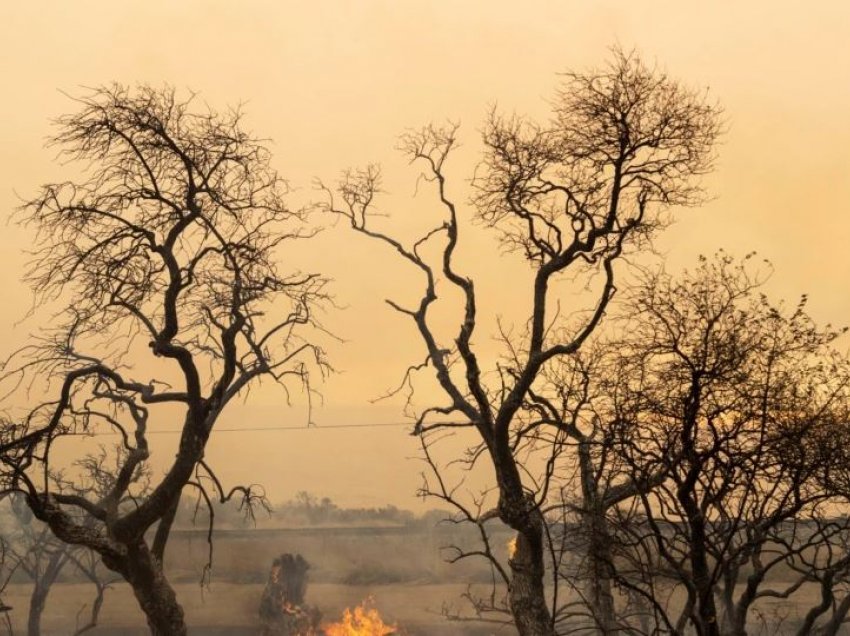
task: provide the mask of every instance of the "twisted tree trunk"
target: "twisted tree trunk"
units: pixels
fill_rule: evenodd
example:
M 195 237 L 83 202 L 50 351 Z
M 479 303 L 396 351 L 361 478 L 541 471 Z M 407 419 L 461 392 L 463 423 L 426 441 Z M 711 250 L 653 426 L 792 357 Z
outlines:
M 511 579 L 509 586 L 509 601 L 510 609 L 520 636 L 554 636 L 554 626 L 545 595 L 544 519 L 531 494 L 524 491 L 513 456 L 508 449 L 504 455 L 494 454 L 500 491 L 499 516 L 503 522 L 517 532 L 516 549 L 510 561 Z
M 512 576 L 509 591 L 510 608 L 520 636 L 554 636 L 554 630 L 545 595 L 545 588 L 543 583 L 544 571 L 544 560 L 542 515 L 537 510 L 529 516 L 528 522 L 518 531 L 515 551 L 510 563 Z
M 131 586 L 139 605 L 146 617 L 152 636 L 186 636 L 188 632 L 182 607 L 178 602 L 175 592 L 165 576 L 161 562 L 154 556 L 145 542 L 142 540 L 130 548 L 120 564 L 103 559 L 106 566 L 120 573 Z

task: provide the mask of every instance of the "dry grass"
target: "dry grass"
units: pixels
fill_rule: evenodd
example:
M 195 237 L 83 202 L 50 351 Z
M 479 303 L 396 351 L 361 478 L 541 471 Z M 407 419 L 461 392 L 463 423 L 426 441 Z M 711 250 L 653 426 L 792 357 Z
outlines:
M 456 597 L 467 588 L 460 584 L 350 586 L 335 584 L 313 584 L 308 591 L 308 601 L 321 607 L 326 619 L 336 621 L 344 608 L 356 605 L 368 597 L 374 598 L 374 604 L 388 622 L 395 622 L 412 636 L 438 634 L 449 636 L 483 636 L 487 634 L 512 634 L 509 630 L 497 631 L 480 626 L 446 622 L 438 613 L 444 600 Z M 183 583 L 175 586 L 185 610 L 191 634 L 215 631 L 220 634 L 256 634 L 260 630 L 257 611 L 263 584 L 214 583 L 204 591 L 197 585 Z M 128 586 L 119 583 L 108 592 L 101 616 L 100 628 L 89 633 L 95 635 L 119 634 L 123 636 L 148 635 L 143 617 Z M 56 584 L 42 620 L 43 636 L 67 636 L 74 624 L 74 617 L 83 605 L 90 601 L 91 588 L 82 584 Z M 25 632 L 27 598 L 30 590 L 28 584 L 11 585 L 4 597 L 9 604 L 24 611 L 12 611 L 16 634 Z
M 370 596 L 386 620 L 397 623 L 411 636 L 503 636 L 517 633 L 512 629 L 497 630 L 482 624 L 448 622 L 439 614 L 444 602 L 463 607 L 460 597 L 469 584 L 481 584 L 489 580 L 489 571 L 481 562 L 471 561 L 453 566 L 442 561 L 439 546 L 469 540 L 450 527 L 429 532 L 377 528 L 223 532 L 218 535 L 211 586 L 202 589 L 198 583 L 208 552 L 202 533 L 175 532 L 166 557 L 169 573 L 185 610 L 192 634 L 226 636 L 258 633 L 258 605 L 272 560 L 282 552 L 300 552 L 312 565 L 307 600 L 320 608 L 328 620 L 337 620 L 345 607 L 355 606 Z M 54 587 L 43 618 L 43 636 L 66 636 L 73 631 L 77 613 L 92 600 L 92 587 L 82 583 L 60 583 Z M 121 582 L 108 591 L 101 617 L 101 627 L 90 634 L 119 636 L 146 635 L 145 622 L 129 587 Z M 799 591 L 792 601 L 765 600 L 760 607 L 769 623 L 785 620 L 778 629 L 761 630 L 755 619 L 751 624 L 751 635 L 787 633 L 807 608 L 818 602 L 813 587 Z M 16 609 L 11 614 L 18 634 L 24 634 L 30 584 L 18 583 L 9 587 L 3 599 Z M 507 536 L 496 541 L 496 545 L 507 545 Z

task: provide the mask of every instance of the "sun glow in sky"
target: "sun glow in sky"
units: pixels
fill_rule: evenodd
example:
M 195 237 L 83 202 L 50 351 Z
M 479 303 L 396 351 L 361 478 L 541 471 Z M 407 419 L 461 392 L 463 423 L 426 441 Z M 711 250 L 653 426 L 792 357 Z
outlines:
M 811 312 L 820 321 L 850 325 L 850 122 L 850 48 L 850 4 L 843 2 L 582 2 L 437 1 L 289 2 L 161 1 L 116 3 L 92 0 L 85 2 L 4 3 L 0 10 L 0 63 L 6 96 L 0 103 L 0 208 L 6 216 L 41 184 L 71 176 L 43 144 L 53 118 L 74 108 L 65 94 L 108 82 L 168 84 L 199 92 L 199 99 L 217 109 L 242 101 L 251 130 L 271 139 L 275 164 L 292 185 L 294 205 L 318 197 L 311 184 L 316 176 L 332 183 L 343 168 L 374 162 L 383 164 L 385 197 L 379 203 L 389 226 L 410 237 L 441 214 L 423 187 L 415 198 L 417 172 L 393 149 L 399 132 L 433 121 L 460 121 L 462 146 L 447 168 L 451 193 L 463 205 L 479 154 L 479 124 L 492 106 L 545 119 L 558 72 L 603 64 L 611 45 L 633 48 L 687 84 L 706 88 L 723 107 L 727 130 L 718 151 L 717 170 L 705 181 L 713 200 L 699 208 L 682 211 L 656 244 L 674 269 L 692 263 L 696 255 L 723 247 L 738 255 L 755 249 L 776 265 L 770 292 L 793 299 L 805 291 L 811 296 Z M 328 227 L 312 247 L 291 255 L 295 267 L 321 270 L 336 280 L 332 289 L 342 310 L 329 310 L 324 323 L 345 342 L 325 342 L 332 363 L 340 372 L 327 379 L 313 416 L 317 429 L 220 434 L 212 440 L 207 455 L 226 479 L 263 483 L 275 501 L 305 489 L 342 503 L 417 506 L 414 494 L 419 483 L 416 442 L 403 428 L 320 428 L 324 425 L 402 422 L 403 399 L 370 402 L 398 383 L 406 367 L 425 357 L 410 324 L 388 309 L 383 298 L 415 299 L 419 282 L 391 253 L 319 218 Z M 461 262 L 476 279 L 484 321 L 476 337 L 486 352 L 494 353 L 495 316 L 520 321 L 527 298 L 528 267 L 514 257 L 503 257 L 487 232 L 475 227 L 461 240 Z M 0 235 L 4 300 L 0 307 L 0 349 L 5 354 L 23 342 L 39 320 L 22 320 L 30 305 L 30 292 L 21 281 L 29 232 L 10 223 Z M 221 419 L 222 428 L 305 425 L 304 399 L 288 409 L 272 385 L 260 387 Z M 154 441 L 163 453 L 174 440 L 163 434 Z M 178 423 L 162 421 L 155 426 L 174 429 Z

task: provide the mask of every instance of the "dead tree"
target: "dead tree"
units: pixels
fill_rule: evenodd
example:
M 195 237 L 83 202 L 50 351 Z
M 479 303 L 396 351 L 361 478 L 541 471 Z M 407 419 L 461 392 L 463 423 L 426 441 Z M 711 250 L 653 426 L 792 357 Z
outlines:
M 3 600 L 3 594 L 18 567 L 18 560 L 10 557 L 9 547 L 6 539 L 0 536 L 0 615 L 2 615 L 2 622 L 8 636 L 13 636 L 13 632 L 11 620 L 9 614 L 14 608 L 6 604 Z
M 510 616 L 523 636 L 554 634 L 555 626 L 544 588 L 546 536 L 541 510 L 549 496 L 547 461 L 537 475 L 525 456 L 532 445 L 546 456 L 564 440 L 557 422 L 523 420 L 521 407 L 547 367 L 577 352 L 601 321 L 615 292 L 615 267 L 623 252 L 643 245 L 664 223 L 670 206 L 695 204 L 701 197 L 696 177 L 710 170 L 713 144 L 718 133 L 718 112 L 704 98 L 641 62 L 636 55 L 615 51 L 612 63 L 596 71 L 566 74 L 554 102 L 554 120 L 546 126 L 493 112 L 484 127 L 485 155 L 474 184 L 473 216 L 496 232 L 507 249 L 519 252 L 533 269 L 527 326 L 505 337 L 505 358 L 488 367 L 474 337 L 479 314 L 475 282 L 458 268 L 456 257 L 464 221 L 448 187 L 447 162 L 457 142 L 457 127 L 428 127 L 404 136 L 400 146 L 410 160 L 420 165 L 445 216 L 432 230 L 409 244 L 374 227 L 374 200 L 381 186 L 377 167 L 347 173 L 336 190 L 326 188 L 329 209 L 349 221 L 354 231 L 386 244 L 423 276 L 424 285 L 419 303 L 411 308 L 389 300 L 391 307 L 411 320 L 425 347 L 425 363 L 409 369 L 432 368 L 445 401 L 420 412 L 413 429 L 433 451 L 433 432 L 463 428 L 471 430 L 477 440 L 469 455 L 471 463 L 486 462 L 494 477 L 496 506 L 480 508 L 473 502 L 460 500 L 456 490 L 441 477 L 437 462 L 430 462 L 436 473 L 424 490 L 454 504 L 462 517 L 480 528 L 484 537 L 486 521 L 498 518 L 517 532 L 516 549 L 510 561 L 493 566 L 507 587 Z M 595 282 L 596 299 L 579 320 L 567 320 L 557 310 L 556 282 L 567 276 Z M 432 327 L 438 281 L 454 289 L 462 299 L 455 336 L 448 342 Z M 486 546 L 475 553 L 494 560 L 494 553 Z M 437 249 L 436 260 L 427 256 Z
M 264 634 L 268 636 L 298 636 L 309 633 L 316 633 L 322 615 L 317 608 L 306 603 L 307 574 L 310 564 L 299 554 L 284 553 L 273 561 L 268 581 L 263 593 L 259 610 L 260 617 L 264 624 Z
M 55 540 L 48 527 L 34 528 L 31 523 L 26 523 L 23 535 L 25 539 L 19 543 L 23 545 L 13 547 L 21 569 L 34 584 L 30 595 L 27 619 L 27 636 L 39 636 L 41 632 L 41 617 L 51 589 L 70 560 L 70 551 L 77 546 L 71 546 Z
M 542 421 L 557 422 L 558 429 L 564 434 L 558 453 L 551 454 L 549 462 L 560 466 L 560 470 L 550 470 L 549 487 L 559 492 L 559 498 L 545 509 L 550 554 L 553 565 L 553 588 L 564 585 L 576 600 L 553 605 L 556 621 L 565 631 L 578 630 L 607 635 L 632 632 L 632 614 L 641 614 L 642 608 L 624 608 L 617 601 L 618 574 L 615 565 L 621 550 L 609 517 L 619 505 L 654 487 L 663 477 L 663 473 L 636 474 L 615 451 L 616 438 L 606 423 L 607 386 L 605 379 L 619 371 L 618 364 L 598 342 L 590 342 L 580 352 L 546 369 L 537 387 L 530 392 L 523 406 L 524 419 L 529 422 Z M 635 604 L 642 605 L 638 597 Z
M 316 274 L 281 271 L 281 255 L 291 241 L 310 237 L 303 211 L 291 210 L 283 203 L 287 185 L 271 167 L 268 149 L 244 129 L 239 109 L 218 113 L 179 97 L 173 89 L 101 87 L 75 100 L 79 110 L 58 120 L 53 142 L 66 160 L 77 162 L 83 175 L 74 180 L 48 185 L 20 210 L 22 222 L 36 231 L 36 246 L 28 277 L 37 301 L 65 307 L 43 334 L 10 357 L 4 368 L 4 383 L 44 398 L 20 417 L 8 418 L 0 428 L 0 492 L 22 492 L 32 512 L 64 543 L 87 546 L 130 584 L 154 634 L 186 634 L 183 612 L 163 569 L 166 545 L 182 491 L 187 485 L 200 490 L 205 501 L 241 496 L 250 505 L 263 500 L 256 487 L 223 488 L 203 454 L 220 414 L 232 400 L 264 376 L 287 387 L 309 390 L 309 371 L 327 369 L 322 349 L 312 339 L 318 327 L 314 309 L 326 299 L 324 278 Z M 53 489 L 47 476 L 61 467 L 52 449 L 61 437 L 102 431 L 118 432 L 126 453 L 106 494 L 97 497 Z M 149 460 L 148 429 L 163 423 L 179 428 L 179 440 L 163 476 L 130 506 L 121 507 L 135 472 Z
M 34 583 L 28 606 L 27 636 L 39 636 L 41 632 L 41 618 L 53 586 L 62 575 L 75 574 L 92 583 L 95 589 L 95 596 L 91 604 L 88 621 L 74 633 L 80 634 L 96 627 L 105 592 L 113 581 L 103 573 L 92 551 L 84 546 L 65 543 L 55 537 L 49 527 L 35 519 L 24 498 L 20 493 L 11 493 L 7 498 L 10 504 L 12 523 L 8 531 L 10 555 L 16 560 L 19 569 Z M 107 464 L 108 453 L 102 446 L 99 452 L 85 457 L 75 463 L 82 477 L 76 483 L 57 475 L 51 476 L 52 489 L 59 492 L 95 498 L 105 496 L 114 485 L 114 475 L 125 459 L 123 449 L 116 448 L 114 465 Z M 123 508 L 148 490 L 149 477 L 141 466 L 133 478 L 132 488 L 128 488 L 126 499 L 120 504 Z
M 819 584 L 825 601 L 810 610 L 803 633 L 845 620 L 850 604 L 839 591 L 849 572 L 846 444 L 850 414 L 850 361 L 831 346 L 841 331 L 817 327 L 805 313 L 805 300 L 793 308 L 771 304 L 760 290 L 765 275 L 750 257 L 739 262 L 722 253 L 714 260 L 702 259 L 697 269 L 677 279 L 663 272 L 651 272 L 630 291 L 623 319 L 623 336 L 612 342 L 610 372 L 600 379 L 603 397 L 596 410 L 615 442 L 609 446 L 631 475 L 649 485 L 608 511 L 608 524 L 624 556 L 616 566 L 617 583 L 650 601 L 658 628 L 675 633 L 742 636 L 757 614 L 759 599 L 791 598 L 805 586 Z M 770 575 L 783 568 L 796 573 L 788 585 L 778 585 Z M 672 589 L 684 592 L 685 603 L 670 602 Z

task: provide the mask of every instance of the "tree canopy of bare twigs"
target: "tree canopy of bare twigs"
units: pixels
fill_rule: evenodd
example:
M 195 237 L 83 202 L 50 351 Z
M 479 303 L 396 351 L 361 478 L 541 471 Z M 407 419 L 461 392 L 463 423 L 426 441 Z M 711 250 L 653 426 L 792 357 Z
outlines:
M 804 583 L 814 583 L 830 571 L 830 591 L 837 575 L 846 578 L 847 554 L 846 491 L 842 483 L 847 464 L 843 447 L 850 415 L 850 362 L 831 347 L 841 331 L 817 327 L 805 312 L 806 299 L 790 308 L 770 303 L 759 289 L 764 280 L 750 258 L 737 262 L 722 252 L 714 261 L 703 259 L 698 268 L 676 280 L 663 272 L 650 275 L 634 291 L 628 315 L 630 336 L 619 344 L 616 364 L 620 372 L 611 389 L 617 451 L 633 473 L 664 473 L 664 480 L 634 499 L 636 520 L 619 526 L 633 529 L 632 542 L 651 541 L 670 578 L 687 591 L 687 602 L 672 623 L 682 628 L 688 622 L 701 634 L 744 634 L 758 599 L 789 596 Z M 786 589 L 778 589 L 769 577 L 783 567 L 797 572 Z M 816 619 L 829 611 L 825 606 L 800 633 L 810 633 Z
M 787 599 L 806 589 L 817 589 L 817 602 L 784 628 L 799 634 L 835 634 L 850 610 L 846 587 L 850 573 L 846 444 L 850 419 L 850 360 L 833 347 L 842 330 L 817 327 L 805 311 L 806 298 L 794 307 L 771 303 L 761 290 L 770 267 L 749 257 L 739 261 L 722 252 L 714 259 L 702 258 L 697 268 L 676 278 L 663 271 L 650 271 L 628 293 L 622 309 L 620 334 L 594 350 L 579 428 L 592 433 L 587 437 L 590 470 L 581 470 L 588 486 L 576 508 L 595 530 L 588 556 L 597 579 L 602 570 L 610 598 L 612 583 L 625 595 L 642 601 L 630 620 L 622 604 L 612 627 L 623 633 L 747 634 L 766 612 L 764 599 Z
M 27 277 L 39 306 L 61 306 L 48 329 L 11 356 L 4 365 L 2 380 L 13 396 L 46 396 L 22 417 L 7 417 L 0 430 L 0 490 L 22 492 L 33 513 L 63 542 L 89 547 L 131 584 L 154 634 L 185 634 L 184 615 L 162 570 L 167 539 L 183 488 L 190 484 L 207 500 L 241 496 L 250 505 L 265 501 L 257 487 L 224 488 L 204 458 L 204 449 L 225 406 L 263 377 L 285 387 L 310 391 L 309 373 L 329 368 L 316 338 L 321 329 L 316 313 L 327 297 L 323 276 L 282 268 L 290 241 L 311 237 L 304 210 L 290 210 L 283 200 L 288 186 L 270 165 L 270 154 L 263 141 L 245 131 L 240 109 L 216 112 L 167 88 L 110 86 L 94 89 L 75 99 L 76 111 L 59 119 L 51 142 L 82 176 L 45 186 L 19 209 L 20 218 L 37 236 Z M 53 485 L 49 476 L 57 471 L 54 447 L 61 438 L 105 430 L 119 433 L 125 450 L 112 474 L 111 487 L 99 496 Z M 147 492 L 123 507 L 135 474 L 149 459 L 148 429 L 154 419 L 178 424 L 180 431 L 175 457 Z M 156 377 L 140 377 L 139 367 L 155 369 Z
M 701 200 L 699 177 L 711 169 L 714 143 L 720 129 L 718 109 L 701 95 L 646 64 L 636 55 L 615 51 L 610 62 L 600 69 L 565 74 L 554 100 L 552 122 L 541 124 L 493 111 L 483 126 L 484 157 L 473 183 L 472 217 L 494 229 L 506 247 L 523 255 L 534 271 L 526 329 L 505 339 L 505 357 L 487 368 L 475 342 L 478 303 L 475 282 L 457 267 L 456 252 L 462 248 L 463 210 L 450 195 L 448 162 L 457 143 L 458 128 L 430 126 L 404 135 L 400 148 L 430 183 L 445 216 L 435 227 L 410 245 L 380 230 L 374 223 L 374 201 L 380 190 L 380 170 L 376 167 L 347 172 L 337 188 L 325 187 L 328 209 L 349 221 L 354 231 L 385 244 L 422 275 L 423 289 L 419 303 L 410 308 L 389 300 L 390 306 L 411 320 L 425 348 L 426 364 L 412 367 L 407 373 L 431 367 L 446 401 L 420 411 L 413 430 L 421 436 L 433 474 L 424 489 L 454 506 L 462 520 L 479 525 L 485 546 L 474 554 L 488 558 L 508 590 L 507 613 L 523 636 L 555 634 L 558 618 L 552 611 L 544 587 L 546 536 L 541 508 L 547 504 L 553 461 L 538 470 L 526 458 L 530 446 L 555 455 L 567 436 L 563 422 L 547 416 L 526 419 L 523 405 L 533 399 L 545 369 L 576 353 L 599 325 L 615 292 L 615 264 L 627 250 L 639 248 L 665 223 L 671 206 L 695 204 Z M 487 463 L 494 474 L 497 505 L 492 510 L 467 499 L 442 475 L 436 449 L 430 446 L 440 431 L 459 426 L 474 430 L 479 442 L 466 458 L 447 458 Z M 552 285 L 564 276 L 593 278 L 596 301 L 580 320 L 566 320 L 553 310 L 558 299 Z M 463 298 L 454 338 L 442 342 L 430 322 L 438 301 L 437 282 L 453 287 Z M 497 518 L 517 531 L 516 548 L 507 563 L 501 563 L 487 541 L 486 523 Z M 440 252 L 434 260 L 427 258 L 434 248 Z

